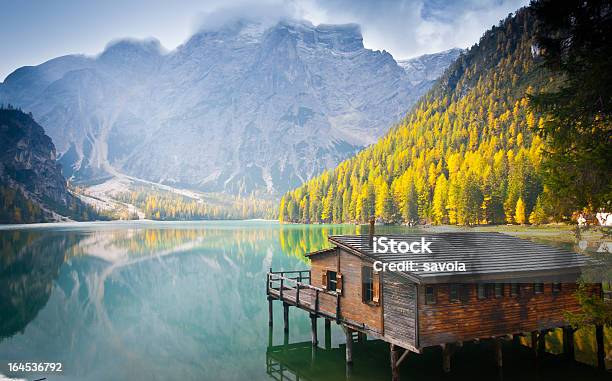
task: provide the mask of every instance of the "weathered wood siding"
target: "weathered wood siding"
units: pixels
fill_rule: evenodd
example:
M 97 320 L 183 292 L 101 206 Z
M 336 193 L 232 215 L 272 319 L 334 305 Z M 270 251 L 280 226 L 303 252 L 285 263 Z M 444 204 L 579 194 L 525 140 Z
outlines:
M 399 276 L 391 272 L 387 272 L 382 275 L 383 291 L 384 331 L 384 337 L 392 339 L 401 343 L 406 343 L 417 348 L 416 337 L 416 306 L 417 296 L 416 285 Z
M 372 266 L 370 262 L 364 261 L 356 255 L 348 253 L 338 248 L 335 253 L 327 253 L 311 257 L 311 267 L 312 285 L 322 287 L 322 274 L 328 270 L 340 272 L 343 276 L 343 292 L 340 298 L 341 312 L 341 317 L 360 324 L 365 324 L 367 328 L 382 334 L 382 306 L 364 303 L 362 299 L 362 266 Z M 321 297 L 321 309 L 335 313 L 336 304 L 334 299 L 329 294 Z M 338 270 L 338 255 L 340 255 L 340 267 Z
M 322 275 L 328 270 L 337 271 L 337 256 L 338 248 L 336 251 L 317 255 L 311 258 L 311 283 L 313 286 L 322 287 L 327 286 L 322 283 Z M 319 296 L 320 309 L 330 314 L 335 315 L 336 311 L 336 297 L 330 293 L 321 293 Z
M 510 296 L 510 287 L 505 284 L 503 297 L 489 296 L 485 299 L 478 299 L 475 284 L 466 285 L 469 290 L 469 295 L 465 302 L 450 302 L 448 285 L 436 285 L 437 300 L 435 304 L 429 305 L 425 304 L 425 287 L 418 287 L 419 309 L 419 347 L 424 347 L 442 344 L 514 333 L 526 332 L 557 327 L 564 325 L 564 311 L 576 312 L 580 309 L 579 304 L 575 295 L 577 284 L 563 284 L 560 292 L 552 294 L 552 284 L 544 284 L 544 292 L 540 294 L 533 293 L 533 284 L 525 284 L 523 289 L 519 296 Z M 597 293 L 599 285 L 593 285 L 592 290 Z

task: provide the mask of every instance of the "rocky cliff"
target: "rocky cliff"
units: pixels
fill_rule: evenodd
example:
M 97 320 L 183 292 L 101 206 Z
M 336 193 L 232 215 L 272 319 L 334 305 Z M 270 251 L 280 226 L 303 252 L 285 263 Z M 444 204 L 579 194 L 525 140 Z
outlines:
M 80 213 L 81 204 L 67 189 L 66 180 L 62 174 L 61 166 L 57 163 L 55 147 L 40 125 L 35 122 L 31 115 L 15 109 L 0 109 L 0 202 L 2 206 L 0 213 L 0 222 L 37 222 L 62 219 L 62 215 Z

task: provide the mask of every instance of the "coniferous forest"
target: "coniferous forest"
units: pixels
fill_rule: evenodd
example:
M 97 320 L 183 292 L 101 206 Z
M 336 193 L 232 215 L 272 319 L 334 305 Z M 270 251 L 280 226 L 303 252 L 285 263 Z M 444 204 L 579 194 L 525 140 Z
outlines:
M 547 95 L 558 90 L 563 83 L 564 73 L 550 69 L 545 58 L 541 43 L 535 39 L 542 27 L 541 16 L 530 7 L 521 9 L 485 33 L 477 44 L 460 56 L 433 88 L 396 127 L 378 142 L 346 161 L 283 196 L 279 209 L 279 220 L 286 222 L 318 223 L 323 222 L 364 222 L 373 216 L 390 223 L 480 224 L 525 223 L 537 224 L 568 219 L 577 208 L 592 211 L 600 207 L 609 194 L 609 176 L 599 181 L 599 193 L 580 198 L 581 203 L 573 203 L 559 196 L 558 182 L 551 181 L 551 165 L 555 159 L 551 142 L 557 136 L 548 132 L 555 119 L 551 112 L 555 107 L 534 107 L 534 99 L 551 99 Z M 603 141 L 604 149 L 609 157 L 609 142 Z M 601 124 L 609 132 L 609 118 Z

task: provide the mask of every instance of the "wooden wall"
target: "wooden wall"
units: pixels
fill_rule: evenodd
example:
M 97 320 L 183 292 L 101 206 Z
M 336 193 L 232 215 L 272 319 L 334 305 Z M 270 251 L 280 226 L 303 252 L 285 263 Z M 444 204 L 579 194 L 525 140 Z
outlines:
M 379 333 L 383 332 L 382 323 L 382 307 L 362 302 L 362 281 L 361 276 L 362 266 L 372 266 L 370 262 L 364 261 L 355 255 L 346 252 L 338 248 L 335 253 L 325 253 L 311 257 L 311 283 L 315 286 L 322 287 L 322 276 L 323 272 L 328 270 L 341 272 L 343 276 L 343 292 L 340 298 L 341 312 L 342 317 L 356 322 L 366 324 L 367 328 L 371 329 Z M 335 313 L 335 302 L 331 298 L 321 297 L 321 308 L 326 310 L 333 308 L 331 312 Z M 338 270 L 338 255 L 340 255 L 340 266 Z
M 322 287 L 327 286 L 322 283 L 322 276 L 325 271 L 329 270 L 336 271 L 337 265 L 337 255 L 338 249 L 334 252 L 321 254 L 311 257 L 311 283 L 313 286 Z M 320 309 L 334 315 L 336 312 L 336 299 L 335 294 L 329 293 L 320 293 Z
M 391 272 L 385 272 L 382 277 L 382 282 L 384 321 L 384 336 L 401 343 L 406 343 L 417 348 L 416 337 L 416 310 L 417 290 L 416 285 L 399 276 Z
M 468 299 L 464 302 L 450 302 L 449 297 L 449 285 L 436 285 L 437 304 L 429 305 L 425 304 L 425 286 L 418 286 L 419 312 L 419 346 L 423 347 L 514 333 L 527 332 L 564 326 L 564 311 L 576 312 L 580 309 L 575 294 L 577 284 L 563 284 L 560 293 L 552 294 L 552 284 L 548 283 L 544 286 L 544 292 L 540 294 L 533 293 L 533 284 L 525 284 L 523 289 L 519 296 L 510 296 L 510 286 L 505 284 L 503 297 L 489 296 L 485 299 L 477 299 L 476 284 L 465 284 L 469 289 Z

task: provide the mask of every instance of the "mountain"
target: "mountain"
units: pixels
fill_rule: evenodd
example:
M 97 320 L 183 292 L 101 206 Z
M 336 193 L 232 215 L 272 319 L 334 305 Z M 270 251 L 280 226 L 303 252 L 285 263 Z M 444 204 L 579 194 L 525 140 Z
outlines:
M 405 71 L 411 84 L 416 87 L 420 87 L 426 90 L 430 88 L 442 75 L 447 68 L 455 61 L 464 50 L 458 48 L 454 48 L 439 53 L 427 54 L 413 58 L 404 60 L 398 60 L 397 62 Z
M 541 181 L 541 164 L 543 141 L 531 131 L 542 121 L 528 107 L 528 94 L 537 92 L 550 84 L 549 76 L 539 63 L 540 58 L 534 44 L 535 20 L 530 8 L 524 8 L 511 15 L 483 35 L 479 42 L 458 58 L 404 120 L 392 129 L 374 145 L 285 195 L 281 200 L 279 213 L 281 221 L 318 222 L 367 221 L 372 215 L 389 222 L 417 222 L 463 224 L 544 222 L 554 212 Z
M 427 67 L 415 67 L 407 71 L 400 67 L 389 53 L 364 49 L 360 28 L 356 25 L 315 25 L 300 21 L 283 21 L 271 26 L 240 20 L 214 30 L 202 30 L 173 51 L 166 52 L 156 40 L 123 40 L 112 43 L 97 57 L 74 55 L 59 57 L 37 66 L 23 67 L 10 74 L 0 86 L 0 102 L 10 103 L 32 113 L 55 142 L 66 175 L 83 184 L 98 183 L 119 174 L 176 187 L 215 192 L 276 194 L 298 185 L 376 141 L 393 123 L 397 122 L 427 89 L 432 75 Z M 451 62 L 457 51 L 442 53 L 437 61 L 440 65 Z M 427 71 L 424 81 L 415 81 L 421 71 Z
M 42 127 L 33 120 L 32 116 L 16 109 L 0 107 L 0 223 L 39 222 L 64 219 L 62 215 L 69 215 L 75 218 L 81 219 L 90 217 L 90 211 L 75 197 L 67 190 L 66 181 L 62 174 L 61 167 L 57 162 L 55 148 L 51 140 L 45 133 Z

